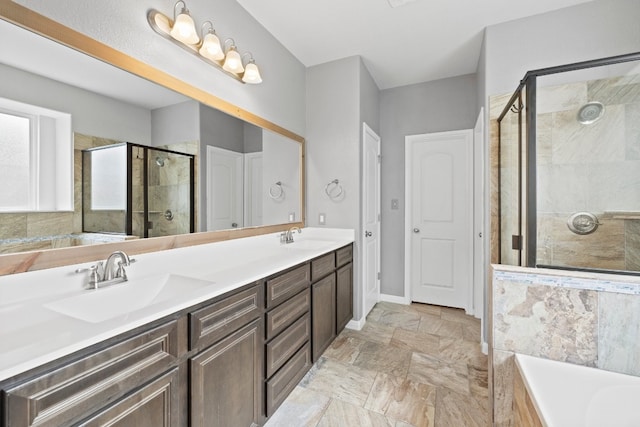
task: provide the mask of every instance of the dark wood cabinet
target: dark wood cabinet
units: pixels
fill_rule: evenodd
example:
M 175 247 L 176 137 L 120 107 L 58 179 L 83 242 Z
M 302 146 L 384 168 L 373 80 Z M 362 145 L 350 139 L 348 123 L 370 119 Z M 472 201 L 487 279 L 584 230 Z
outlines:
M 240 427 L 261 425 L 273 414 L 353 316 L 353 277 L 352 244 L 263 279 L 112 338 L 0 383 L 0 427 L 59 426 L 63 425 L 137 427 L 233 426 Z
M 179 406 L 180 398 L 178 368 L 176 367 L 157 379 L 145 385 L 119 401 L 94 415 L 87 420 L 78 424 L 83 427 L 115 426 L 120 427 L 177 427 L 181 425 L 181 412 L 185 411 Z
M 106 347 L 70 363 L 65 364 L 43 374 L 5 390 L 3 424 L 11 427 L 72 425 L 96 412 L 174 366 L 179 356 L 179 322 L 172 321 L 134 336 L 123 341 Z
M 353 264 L 350 263 L 338 269 L 336 273 L 336 333 L 339 334 L 353 317 Z
M 232 426 L 243 427 L 261 424 L 262 415 L 263 341 L 262 336 L 264 327 L 262 319 L 258 319 L 203 351 L 190 360 L 191 383 L 190 392 L 191 426 L 218 426 L 223 427 Z
M 312 301 L 312 348 L 313 362 L 317 361 L 320 356 L 331 343 L 336 336 L 336 304 L 335 300 L 336 290 L 336 276 L 332 272 L 330 275 L 311 285 Z

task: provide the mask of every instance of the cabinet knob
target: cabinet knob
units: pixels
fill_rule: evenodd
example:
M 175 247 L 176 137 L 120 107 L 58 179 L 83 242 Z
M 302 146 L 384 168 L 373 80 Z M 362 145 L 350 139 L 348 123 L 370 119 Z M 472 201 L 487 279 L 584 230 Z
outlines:
M 419 234 L 420 230 L 419 228 L 415 228 L 414 227 L 413 232 L 417 234 L 418 232 Z
M 372 232 L 368 231 L 365 231 L 365 237 L 370 237 L 372 236 Z

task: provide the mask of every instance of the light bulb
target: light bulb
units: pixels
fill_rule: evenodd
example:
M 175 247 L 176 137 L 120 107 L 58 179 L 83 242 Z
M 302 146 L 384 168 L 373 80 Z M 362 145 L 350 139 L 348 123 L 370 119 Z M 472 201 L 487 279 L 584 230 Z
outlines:
M 197 44 L 200 40 L 195 28 L 195 24 L 186 7 L 183 7 L 181 13 L 176 18 L 173 26 L 169 34 L 175 39 L 183 43 L 193 45 Z
M 222 60 L 225 56 L 220 43 L 219 39 L 216 35 L 214 31 L 209 31 L 204 37 L 202 45 L 199 50 L 200 55 L 214 61 Z
M 252 61 L 246 65 L 244 74 L 242 79 L 245 83 L 252 84 L 258 84 L 262 82 L 262 79 L 258 68 L 256 64 Z
M 239 54 L 235 49 L 235 46 L 231 46 L 228 52 L 227 52 L 225 61 L 223 67 L 224 70 L 234 73 L 238 74 L 244 72 L 244 67 L 243 67 L 241 58 Z

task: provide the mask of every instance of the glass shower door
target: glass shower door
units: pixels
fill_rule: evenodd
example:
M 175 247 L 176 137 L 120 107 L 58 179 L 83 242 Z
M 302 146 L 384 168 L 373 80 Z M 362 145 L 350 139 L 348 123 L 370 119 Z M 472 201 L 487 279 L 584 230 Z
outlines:
M 523 180 L 521 172 L 525 154 L 524 133 L 524 103 L 522 90 L 498 120 L 499 126 L 499 214 L 500 228 L 499 251 L 501 264 L 514 265 L 523 265 L 524 234 L 522 229 L 523 219 Z
M 193 214 L 194 210 L 193 201 L 193 158 L 187 155 L 149 148 L 147 156 L 147 200 L 148 206 L 147 215 L 148 237 L 155 237 L 182 234 L 193 232 Z

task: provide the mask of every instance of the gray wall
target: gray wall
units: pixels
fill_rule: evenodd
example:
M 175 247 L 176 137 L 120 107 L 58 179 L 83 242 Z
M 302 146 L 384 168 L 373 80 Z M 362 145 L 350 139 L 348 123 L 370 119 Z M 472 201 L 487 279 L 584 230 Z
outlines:
M 0 97 L 2 97 L 67 113 L 72 114 L 72 130 L 83 134 L 117 140 L 134 142 L 147 145 L 151 144 L 151 112 L 147 109 L 126 103 L 101 95 L 2 64 L 0 64 Z
M 361 235 L 361 187 L 360 178 L 362 121 L 366 121 L 371 128 L 377 132 L 379 126 L 378 89 L 360 57 L 350 57 L 344 59 L 311 67 L 307 71 L 307 222 L 311 226 L 319 226 L 318 218 L 319 212 L 326 215 L 326 227 L 353 228 L 356 233 L 354 260 L 354 318 L 359 321 L 362 316 L 362 293 L 360 253 Z M 324 191 L 326 184 L 337 177 L 344 190 L 343 196 L 336 200 L 328 198 Z
M 305 67 L 286 49 L 235 0 L 188 0 L 188 7 L 198 27 L 206 20 L 213 20 L 218 35 L 222 38 L 233 37 L 241 52 L 251 51 L 260 69 L 264 82 L 259 85 L 244 85 L 234 80 L 156 34 L 147 23 L 147 11 L 152 8 L 172 16 L 174 2 L 159 0 L 138 1 L 120 0 L 100 1 L 66 0 L 61 8 L 60 3 L 44 0 L 21 0 L 18 2 L 93 38 L 199 88 L 301 135 L 305 134 Z M 277 109 L 274 103 L 277 99 Z
M 404 296 L 404 236 L 405 228 L 404 219 L 405 193 L 405 136 L 419 134 L 473 128 L 477 117 L 477 90 L 476 76 L 472 74 L 385 90 L 381 91 L 380 114 L 382 164 L 381 169 L 382 186 L 381 191 L 382 230 L 381 235 L 382 244 L 381 253 L 381 293 L 400 297 Z M 391 199 L 399 199 L 400 210 L 391 210 Z
M 484 77 L 485 92 L 487 96 L 513 92 L 526 71 L 592 59 L 640 51 L 640 27 L 638 20 L 640 13 L 640 2 L 636 0 L 596 0 L 587 3 L 547 13 L 487 27 L 485 31 L 485 49 L 483 53 L 486 70 Z
M 199 125 L 200 121 L 199 106 L 198 102 L 191 100 L 165 107 L 155 109 L 151 111 L 151 116 L 152 138 L 151 145 L 156 146 L 162 146 L 185 142 L 199 141 L 200 137 L 200 129 Z

